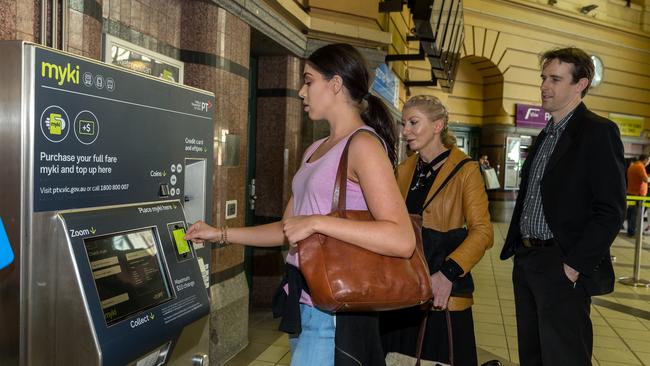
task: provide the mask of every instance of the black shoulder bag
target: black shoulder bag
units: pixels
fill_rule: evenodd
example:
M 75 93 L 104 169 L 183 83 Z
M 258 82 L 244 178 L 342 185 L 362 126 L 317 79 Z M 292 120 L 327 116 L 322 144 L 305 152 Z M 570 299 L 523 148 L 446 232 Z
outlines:
M 447 256 L 452 252 L 464 241 L 467 236 L 467 229 L 463 227 L 444 232 L 437 231 L 423 226 L 422 229 L 424 252 L 431 274 L 439 271 Z M 469 294 L 473 292 L 474 287 L 470 272 L 465 275 L 453 283 L 450 297 L 457 294 Z M 438 194 L 463 166 L 472 159 L 466 158 L 457 164 L 451 172 L 432 196 L 424 205 L 420 214 L 422 215 L 424 211 Z M 416 366 L 420 365 L 421 354 L 427 323 L 429 309 L 425 309 L 419 331 L 416 352 Z M 449 343 L 449 364 L 454 366 L 453 338 L 450 314 L 448 309 L 446 309 L 447 332 Z

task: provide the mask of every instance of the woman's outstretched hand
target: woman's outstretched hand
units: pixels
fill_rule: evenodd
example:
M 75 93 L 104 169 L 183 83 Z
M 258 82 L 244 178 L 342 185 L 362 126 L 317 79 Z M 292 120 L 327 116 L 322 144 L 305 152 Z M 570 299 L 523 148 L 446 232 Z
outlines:
M 197 243 L 201 243 L 205 241 L 218 241 L 221 237 L 221 232 L 220 230 L 209 225 L 202 221 L 198 221 L 189 227 L 184 237 L 185 240 L 190 240 Z
M 316 232 L 316 226 L 320 215 L 310 215 L 308 216 L 294 216 L 284 219 L 282 223 L 284 234 L 288 241 L 291 247 L 295 247 L 299 241 L 305 239 Z

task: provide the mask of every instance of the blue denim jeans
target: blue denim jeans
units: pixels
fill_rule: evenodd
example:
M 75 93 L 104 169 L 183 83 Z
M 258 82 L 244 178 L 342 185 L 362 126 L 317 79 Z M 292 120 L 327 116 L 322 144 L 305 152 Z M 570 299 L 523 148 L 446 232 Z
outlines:
M 329 366 L 334 366 L 334 357 L 335 345 L 334 341 L 335 333 L 335 320 L 334 315 L 305 304 L 300 304 L 302 333 L 296 337 L 290 337 L 289 342 L 292 354 L 291 362 L 291 366 L 306 366 L 310 365 Z
M 637 214 L 637 210 L 638 210 L 636 205 L 632 206 L 628 206 L 627 211 L 627 232 L 628 236 L 633 236 L 636 234 Z M 645 214 L 645 209 L 642 210 L 642 215 Z M 641 226 L 640 230 L 644 230 L 643 226 L 642 228 Z

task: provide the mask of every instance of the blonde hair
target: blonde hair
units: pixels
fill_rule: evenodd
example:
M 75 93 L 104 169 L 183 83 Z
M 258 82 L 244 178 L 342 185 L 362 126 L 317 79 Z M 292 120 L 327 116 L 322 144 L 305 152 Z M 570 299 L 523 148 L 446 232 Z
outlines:
M 442 119 L 444 124 L 443 128 L 440 135 L 442 144 L 447 148 L 450 148 L 456 145 L 456 136 L 448 129 L 448 117 L 449 113 L 447 108 L 437 97 L 430 95 L 417 95 L 408 99 L 408 100 L 404 105 L 403 109 L 411 108 L 415 108 L 422 113 L 426 115 L 428 119 L 432 122 Z

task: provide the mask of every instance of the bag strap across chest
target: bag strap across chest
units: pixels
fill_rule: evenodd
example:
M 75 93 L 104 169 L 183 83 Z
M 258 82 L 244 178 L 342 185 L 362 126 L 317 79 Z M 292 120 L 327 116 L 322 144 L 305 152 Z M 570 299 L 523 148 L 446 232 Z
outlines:
M 347 182 L 348 155 L 349 147 L 354 136 L 362 132 L 366 132 L 371 134 L 378 138 L 381 143 L 381 139 L 375 132 L 365 129 L 360 129 L 351 134 L 343 150 L 339 163 L 336 175 L 332 201 L 331 212 L 338 212 L 341 218 L 346 218 L 346 204 Z
M 456 174 L 465 164 L 473 160 L 469 159 L 471 158 L 465 158 L 457 164 L 436 191 L 431 197 L 423 206 L 421 211 L 420 212 L 420 216 L 428 206 L 433 200 L 442 190 L 446 185 Z

